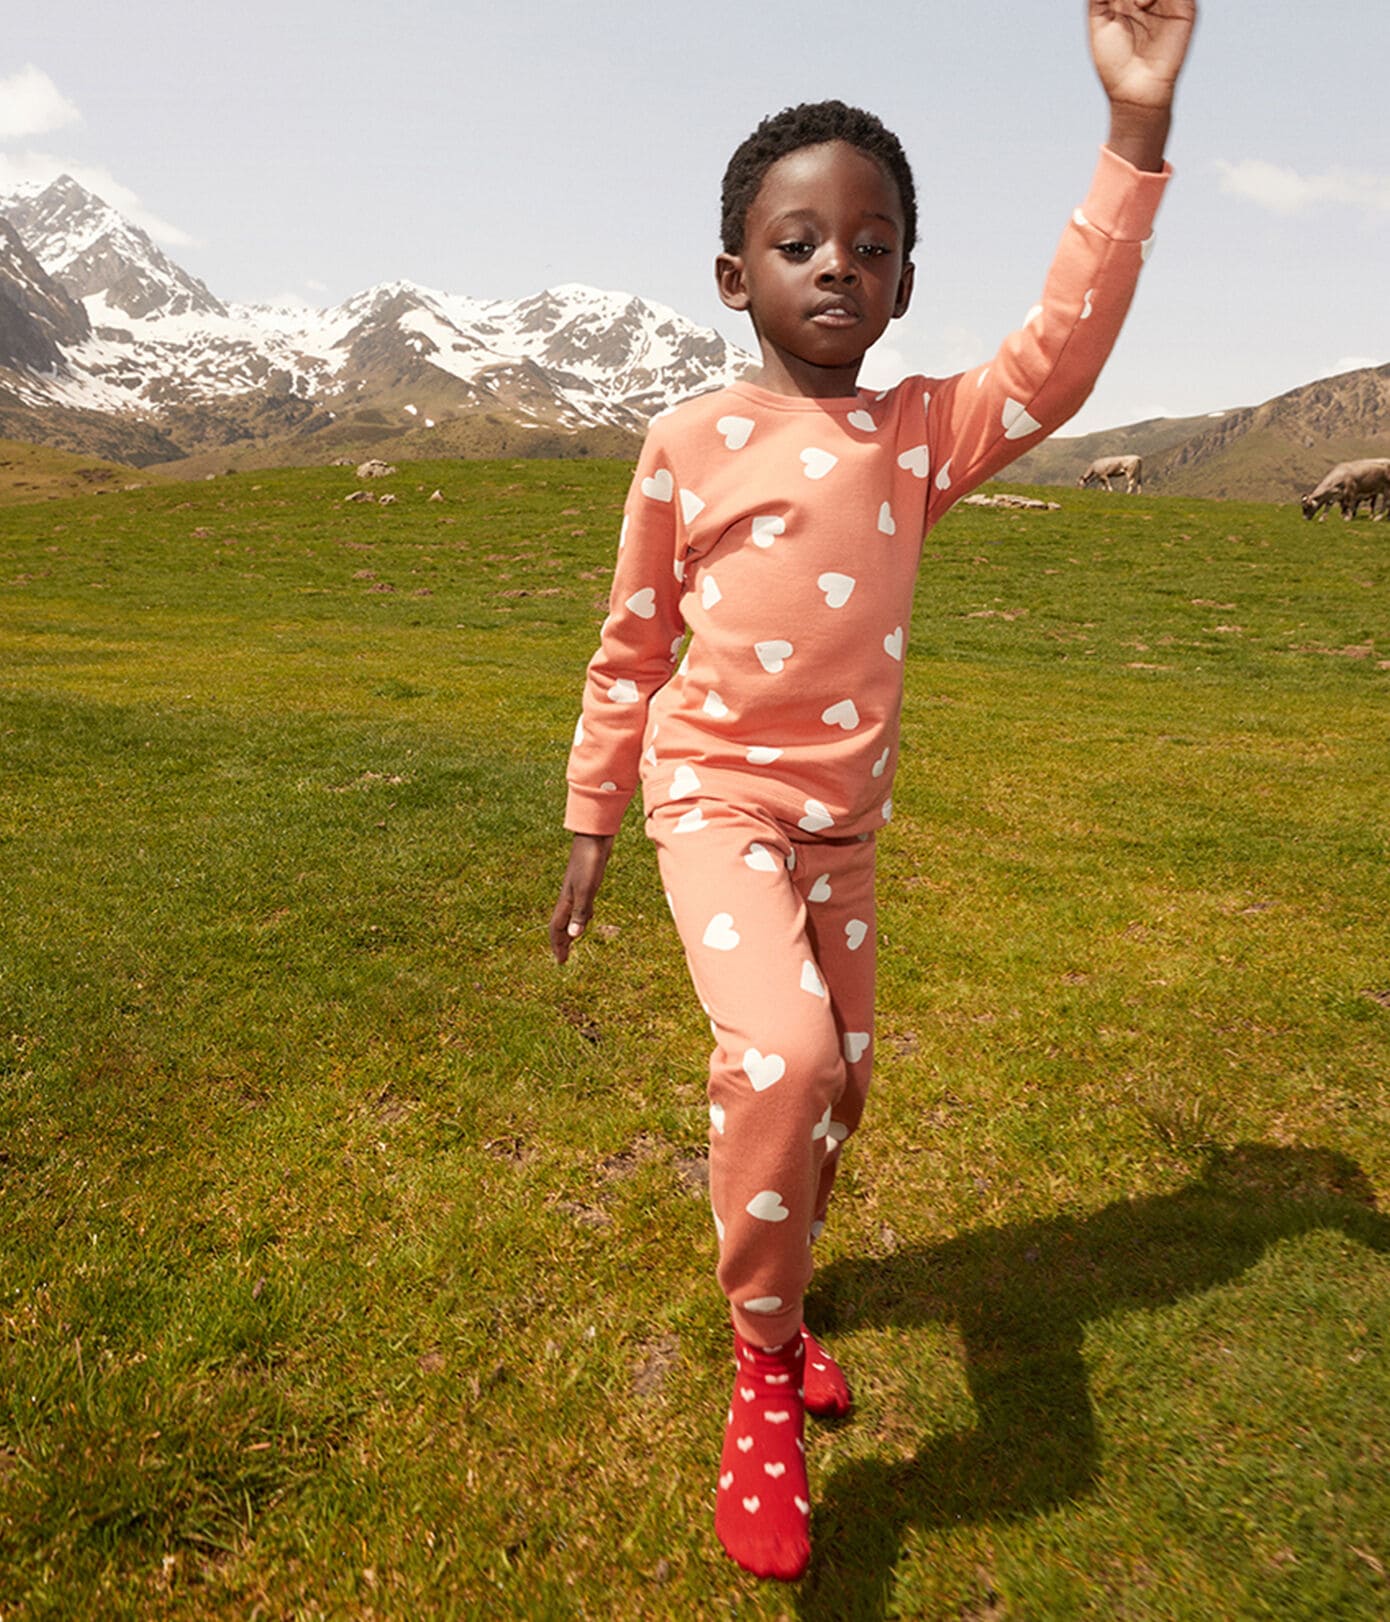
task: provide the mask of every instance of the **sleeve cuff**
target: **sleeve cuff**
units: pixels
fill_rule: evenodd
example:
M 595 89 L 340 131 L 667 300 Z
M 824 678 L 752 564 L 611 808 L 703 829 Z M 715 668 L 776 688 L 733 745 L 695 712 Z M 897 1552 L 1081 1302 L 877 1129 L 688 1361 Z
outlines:
M 1113 241 L 1144 241 L 1152 234 L 1155 215 L 1172 171 L 1168 164 L 1158 173 L 1139 170 L 1106 146 L 1102 146 L 1088 196 L 1080 211 L 1087 222 Z
M 616 835 L 622 822 L 630 797 L 617 790 L 599 790 L 571 784 L 568 789 L 563 826 L 570 833 L 607 836 Z

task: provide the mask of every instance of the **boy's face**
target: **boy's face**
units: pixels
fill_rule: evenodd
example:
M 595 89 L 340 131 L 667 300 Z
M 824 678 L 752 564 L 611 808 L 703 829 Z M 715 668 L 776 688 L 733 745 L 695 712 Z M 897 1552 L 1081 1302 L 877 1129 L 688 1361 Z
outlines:
M 743 252 L 719 255 L 715 267 L 721 299 L 728 307 L 750 313 L 760 342 L 763 366 L 755 381 L 776 392 L 826 398 L 854 394 L 862 357 L 893 319 L 908 309 L 914 267 L 904 257 L 904 217 L 896 185 L 876 161 L 849 144 L 837 141 L 797 149 L 778 160 L 768 171 L 746 217 Z

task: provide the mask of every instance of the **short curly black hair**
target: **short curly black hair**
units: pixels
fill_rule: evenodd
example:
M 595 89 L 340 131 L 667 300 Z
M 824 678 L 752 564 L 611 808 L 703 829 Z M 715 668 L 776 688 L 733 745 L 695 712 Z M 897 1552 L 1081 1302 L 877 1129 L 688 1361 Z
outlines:
M 904 258 L 911 254 L 917 238 L 917 210 L 912 170 L 899 140 L 875 115 L 837 100 L 798 104 L 765 118 L 735 151 L 727 165 L 722 184 L 721 236 L 724 252 L 735 254 L 743 251 L 746 216 L 771 166 L 781 158 L 801 148 L 843 140 L 877 162 L 896 185 L 905 216 Z

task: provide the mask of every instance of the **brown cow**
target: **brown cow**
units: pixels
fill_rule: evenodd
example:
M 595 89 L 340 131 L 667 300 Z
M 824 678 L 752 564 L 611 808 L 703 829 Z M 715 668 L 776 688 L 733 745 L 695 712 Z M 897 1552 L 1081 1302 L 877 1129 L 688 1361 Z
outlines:
M 1390 458 L 1366 459 L 1336 464 L 1311 492 L 1301 498 L 1301 506 L 1305 519 L 1312 519 L 1315 515 L 1326 516 L 1321 510 L 1336 502 L 1347 522 L 1354 518 L 1362 502 L 1369 503 L 1372 518 L 1376 516 L 1377 501 L 1381 504 L 1381 518 L 1390 507 Z
M 1093 483 L 1103 484 L 1107 491 L 1111 489 L 1111 480 L 1123 477 L 1126 481 L 1125 488 L 1128 493 L 1142 493 L 1142 459 L 1139 455 L 1129 454 L 1097 459 L 1090 464 L 1077 481 L 1080 488 Z

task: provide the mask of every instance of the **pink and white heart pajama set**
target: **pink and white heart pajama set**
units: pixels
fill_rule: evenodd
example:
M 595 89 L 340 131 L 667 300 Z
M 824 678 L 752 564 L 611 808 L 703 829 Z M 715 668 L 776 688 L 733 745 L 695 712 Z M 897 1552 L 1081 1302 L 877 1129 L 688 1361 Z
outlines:
M 639 782 L 667 896 L 716 1044 L 710 1063 L 710 1194 L 720 1242 L 719 1276 L 738 1332 L 768 1346 L 793 1337 L 843 1143 L 860 1121 L 873 1049 L 874 837 L 889 817 L 914 586 L 925 534 L 955 501 L 1063 424 L 1084 402 L 1125 318 L 1167 176 L 1142 173 L 1103 148 L 1090 192 L 1065 231 L 1039 303 L 987 366 L 940 380 L 912 376 L 884 393 L 829 399 L 776 395 L 744 382 L 686 402 L 652 422 L 627 500 L 607 620 L 587 674 L 583 710 L 568 763 L 567 829 L 613 835 Z

